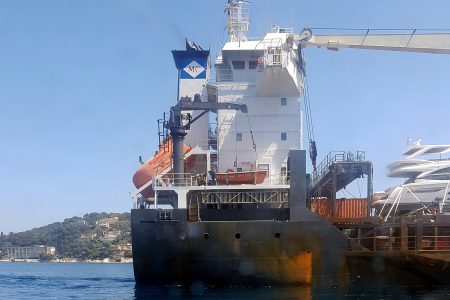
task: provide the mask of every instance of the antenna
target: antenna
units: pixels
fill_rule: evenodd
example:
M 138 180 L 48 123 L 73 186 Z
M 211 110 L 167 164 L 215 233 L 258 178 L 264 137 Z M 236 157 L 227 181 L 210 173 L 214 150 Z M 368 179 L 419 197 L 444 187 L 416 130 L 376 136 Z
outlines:
M 269 0 L 267 0 L 267 7 L 269 16 L 270 30 L 272 30 L 272 26 L 273 26 L 272 22 L 272 18 L 270 6 Z
M 227 15 L 227 22 L 226 26 L 228 30 L 228 42 L 243 42 L 247 41 L 247 35 L 249 24 L 249 12 L 248 8 L 244 8 L 242 4 L 249 4 L 251 1 L 239 0 L 228 0 L 228 1 L 225 7 L 225 12 Z

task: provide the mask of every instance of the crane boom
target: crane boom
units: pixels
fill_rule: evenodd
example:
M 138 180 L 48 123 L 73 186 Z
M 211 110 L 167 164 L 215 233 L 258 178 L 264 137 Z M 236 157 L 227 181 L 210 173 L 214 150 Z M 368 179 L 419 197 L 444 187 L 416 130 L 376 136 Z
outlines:
M 450 54 L 450 33 L 435 33 L 417 34 L 415 29 L 409 34 L 371 34 L 369 29 L 365 34 L 329 35 L 313 35 L 310 29 L 306 29 L 295 39 L 299 40 L 302 47 L 310 46 L 325 47 L 330 50 L 338 50 L 342 48 L 369 49 L 376 50 L 429 53 L 440 54 Z

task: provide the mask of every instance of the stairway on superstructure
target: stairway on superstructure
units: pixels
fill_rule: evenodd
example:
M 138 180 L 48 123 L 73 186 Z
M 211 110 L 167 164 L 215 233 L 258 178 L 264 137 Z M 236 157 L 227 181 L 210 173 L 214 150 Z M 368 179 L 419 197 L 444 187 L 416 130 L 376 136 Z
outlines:
M 333 203 L 333 207 L 335 207 L 336 199 L 336 193 L 344 188 L 356 179 L 367 176 L 367 201 L 369 207 L 372 196 L 372 162 L 365 160 L 365 152 L 358 150 L 356 156 L 350 152 L 340 151 L 333 151 L 328 154 L 313 173 L 309 192 L 310 198 L 327 198 Z

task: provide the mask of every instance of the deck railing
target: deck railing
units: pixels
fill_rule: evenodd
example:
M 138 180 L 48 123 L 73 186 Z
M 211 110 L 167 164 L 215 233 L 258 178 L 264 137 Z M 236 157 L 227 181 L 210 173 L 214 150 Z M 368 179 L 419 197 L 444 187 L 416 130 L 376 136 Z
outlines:
M 353 253 L 357 253 L 387 251 L 407 251 L 450 251 L 450 224 L 422 224 L 420 221 L 414 224 L 397 223 L 386 226 L 384 225 L 362 234 L 361 233 L 362 227 L 358 229 L 350 229 L 348 240 L 348 252 Z
M 450 235 L 445 235 L 437 236 L 431 235 L 422 237 L 421 246 L 414 234 L 403 237 L 406 241 L 402 246 L 402 237 L 376 236 L 372 237 L 350 238 L 348 240 L 348 250 L 352 252 L 384 251 L 441 251 L 445 250 L 450 251 Z
M 203 186 L 208 185 L 208 176 L 205 174 L 194 175 L 194 176 L 190 173 L 168 173 L 164 174 L 158 174 L 154 175 L 152 181 L 154 189 L 159 187 L 182 186 L 189 187 L 192 186 Z M 289 185 L 289 172 L 287 171 L 279 174 L 267 175 L 264 181 L 261 185 Z
M 331 165 L 336 162 L 353 161 L 365 161 L 365 151 L 361 151 L 357 150 L 356 155 L 352 152 L 348 151 L 349 152 L 343 151 L 333 151 L 328 154 L 321 162 L 313 173 L 313 184 L 318 181 L 324 175 L 329 171 Z

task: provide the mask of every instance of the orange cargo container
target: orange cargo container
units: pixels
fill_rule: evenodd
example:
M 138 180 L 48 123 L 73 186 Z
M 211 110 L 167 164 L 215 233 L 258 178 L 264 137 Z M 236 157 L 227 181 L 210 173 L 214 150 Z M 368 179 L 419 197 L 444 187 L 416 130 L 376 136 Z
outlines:
M 364 198 L 342 198 L 340 199 L 336 199 L 336 218 L 362 218 L 367 217 L 367 200 Z M 324 198 L 319 199 L 311 199 L 311 211 L 321 216 L 326 217 L 332 217 L 332 205 L 331 200 Z

